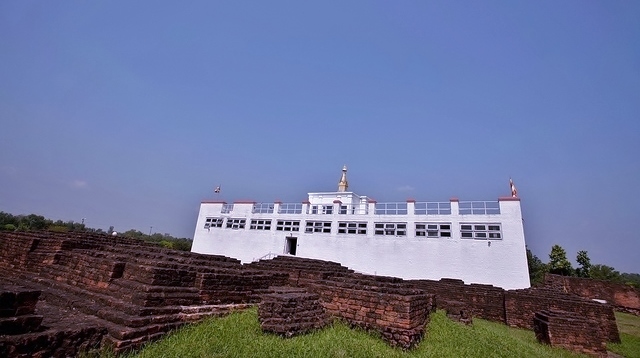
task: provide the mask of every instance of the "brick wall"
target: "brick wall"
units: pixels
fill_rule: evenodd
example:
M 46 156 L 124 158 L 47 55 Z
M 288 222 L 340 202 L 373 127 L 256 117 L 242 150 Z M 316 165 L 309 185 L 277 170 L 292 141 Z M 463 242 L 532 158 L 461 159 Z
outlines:
M 384 340 L 392 345 L 405 349 L 409 349 L 415 346 L 423 337 L 430 313 L 434 306 L 434 296 L 420 290 L 403 287 L 402 284 L 395 284 L 360 276 L 358 277 L 333 277 L 326 280 L 319 281 L 311 285 L 311 290 L 318 293 L 325 308 L 329 314 L 345 321 L 351 325 L 380 332 Z
M 421 289 L 427 292 L 435 294 L 438 308 L 447 309 L 447 302 L 462 302 L 469 309 L 472 316 L 499 322 L 505 322 L 504 298 L 504 290 L 500 288 L 489 285 L 474 284 L 468 285 L 461 280 L 451 279 L 442 279 L 438 281 L 430 280 L 411 280 L 407 282 L 412 286 Z
M 602 299 L 615 306 L 617 310 L 634 314 L 640 316 L 640 290 L 624 284 L 585 278 L 571 277 L 549 274 L 545 274 L 544 287 L 557 290 L 563 292 L 575 294 L 588 299 Z
M 272 285 L 287 282 L 288 275 L 245 269 L 238 260 L 221 256 L 196 254 L 165 249 L 133 239 L 85 233 L 58 233 L 42 232 L 12 233 L 0 232 L 0 269 L 6 274 L 7 282 L 0 282 L 3 287 L 17 282 L 42 293 L 45 320 L 51 315 L 50 322 L 56 323 L 52 312 L 71 310 L 79 315 L 65 327 L 59 327 L 39 333 L 40 340 L 54 344 L 48 338 L 56 336 L 92 340 L 99 334 L 105 335 L 104 340 L 118 352 L 138 347 L 148 341 L 156 339 L 184 324 L 209 316 L 223 314 L 231 310 L 222 304 L 256 302 L 258 295 Z M 83 326 L 84 331 L 66 328 Z M 19 352 L 21 348 L 19 338 L 15 346 Z M 24 344 L 34 344 L 23 339 Z
M 546 311 L 536 312 L 534 316 L 534 330 L 537 340 L 542 343 L 580 353 L 598 357 L 607 357 L 606 342 L 606 338 L 598 326 L 598 322 L 574 313 L 559 311 Z
M 580 297 L 566 294 L 552 290 L 536 288 L 516 290 L 505 291 L 505 298 L 506 325 L 528 329 L 533 329 L 534 317 L 535 312 L 547 310 L 551 310 L 571 312 L 592 320 L 598 322 L 598 326 L 603 332 L 603 336 L 607 337 L 607 341 L 617 343 L 621 342 L 615 319 L 613 307 L 610 305 L 584 299 Z
M 22 284 L 29 290 L 42 292 L 39 305 L 50 308 L 49 312 L 69 310 L 80 315 L 68 327 L 85 321 L 87 332 L 65 331 L 68 335 L 93 339 L 99 334 L 118 352 L 137 347 L 182 325 L 208 316 L 223 314 L 237 306 L 220 305 L 256 303 L 273 286 L 285 285 L 302 287 L 317 295 L 326 312 L 355 326 L 378 331 L 392 345 L 408 349 L 418 343 L 424 334 L 429 314 L 436 307 L 456 311 L 465 310 L 473 316 L 533 330 L 533 313 L 545 310 L 561 310 L 575 313 L 596 321 L 609 341 L 618 342 L 619 338 L 612 307 L 553 290 L 538 290 L 532 289 L 509 291 L 487 285 L 468 284 L 454 279 L 406 281 L 398 278 L 357 274 L 338 263 L 287 256 L 241 265 L 238 260 L 216 255 L 205 255 L 169 250 L 132 239 L 83 233 L 0 233 L 0 270 L 6 273 L 6 281 L 0 285 Z M 50 316 L 51 322 L 58 321 L 57 316 Z
M 262 295 L 258 308 L 258 317 L 263 331 L 277 334 L 286 337 L 307 333 L 313 330 L 323 328 L 331 322 L 330 318 L 319 301 L 319 296 L 313 293 L 309 293 L 303 288 L 279 287 L 272 287 L 267 294 Z
M 29 290 L 23 287 L 11 285 L 3 285 L 0 291 L 0 335 L 13 335 L 33 332 L 39 330 L 43 317 L 34 313 L 41 291 Z

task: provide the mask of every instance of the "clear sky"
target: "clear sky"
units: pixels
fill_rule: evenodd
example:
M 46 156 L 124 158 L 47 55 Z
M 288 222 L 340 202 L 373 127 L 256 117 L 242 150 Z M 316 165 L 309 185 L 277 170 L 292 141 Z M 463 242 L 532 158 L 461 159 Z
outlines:
M 308 192 L 336 190 L 342 166 L 347 164 L 350 190 L 383 202 L 423 201 L 490 200 L 509 194 L 508 179 L 513 177 L 522 200 L 527 245 L 546 263 L 552 244 L 561 244 L 574 264 L 577 250 L 587 250 L 593 263 L 610 265 L 623 272 L 640 272 L 640 79 L 640 1 L 311 1 L 0 1 L 0 210 L 14 214 L 39 214 L 55 220 L 83 220 L 89 227 L 160 232 L 192 238 L 200 200 L 214 198 L 213 187 L 222 185 L 220 199 L 301 202 Z

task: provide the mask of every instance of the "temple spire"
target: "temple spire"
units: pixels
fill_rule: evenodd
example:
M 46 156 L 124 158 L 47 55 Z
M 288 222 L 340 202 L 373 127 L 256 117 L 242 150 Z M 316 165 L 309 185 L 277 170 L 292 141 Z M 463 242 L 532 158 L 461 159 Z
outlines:
M 342 170 L 342 174 L 340 180 L 338 184 L 338 192 L 346 192 L 348 188 L 348 183 L 346 175 L 347 169 L 346 165 L 344 165 Z

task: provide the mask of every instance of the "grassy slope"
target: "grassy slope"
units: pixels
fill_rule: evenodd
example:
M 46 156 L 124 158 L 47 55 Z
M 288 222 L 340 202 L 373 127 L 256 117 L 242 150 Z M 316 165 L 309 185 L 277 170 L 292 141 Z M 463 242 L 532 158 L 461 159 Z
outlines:
M 447 319 L 442 311 L 432 315 L 425 340 L 414 350 L 406 352 L 391 348 L 373 334 L 351 329 L 339 322 L 324 330 L 290 339 L 284 339 L 277 336 L 262 333 L 259 326 L 256 309 L 245 312 L 236 313 L 221 319 L 211 319 L 203 323 L 187 327 L 171 335 L 162 341 L 149 345 L 135 356 L 138 357 L 387 357 L 577 357 L 569 352 L 538 344 L 532 331 L 509 328 L 502 324 L 476 319 L 472 327 L 468 327 Z
M 620 332 L 622 343 L 620 344 L 608 344 L 607 348 L 611 351 L 629 358 L 640 358 L 640 317 L 629 314 L 616 312 L 615 314 L 618 327 Z

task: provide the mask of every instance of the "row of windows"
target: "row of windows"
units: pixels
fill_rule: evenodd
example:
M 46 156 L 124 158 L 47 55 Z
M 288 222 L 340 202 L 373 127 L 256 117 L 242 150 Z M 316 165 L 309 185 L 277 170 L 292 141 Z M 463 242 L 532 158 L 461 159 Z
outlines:
M 338 234 L 355 234 L 366 235 L 367 231 L 367 222 L 338 222 Z
M 502 239 L 501 232 L 501 225 L 493 223 L 462 223 L 460 227 L 461 239 L 493 240 Z M 452 237 L 451 223 L 415 223 L 415 237 L 448 238 Z M 375 222 L 374 227 L 374 235 L 387 236 L 407 236 L 407 223 L 393 223 Z M 339 221 L 338 226 L 338 234 L 346 234 L 367 235 L 367 222 L 353 222 Z M 305 233 L 331 233 L 332 221 L 305 221 Z M 276 231 L 299 232 L 301 224 L 299 220 L 276 220 Z M 250 219 L 249 230 L 271 230 L 272 224 L 272 219 Z M 241 218 L 228 218 L 225 227 L 229 229 L 245 229 L 247 219 Z M 223 228 L 224 218 L 206 218 L 204 228 Z
M 329 221 L 325 222 L 321 221 L 307 221 L 306 224 L 305 232 L 310 233 L 317 232 L 326 233 L 330 233 L 331 231 L 331 222 Z
M 438 224 L 416 223 L 416 236 L 429 237 L 451 237 L 451 224 Z
M 482 240 L 493 239 L 501 239 L 501 229 L 500 225 L 496 224 L 461 224 L 461 238 L 466 239 L 478 239 Z
M 406 231 L 407 223 L 374 223 L 375 228 L 374 233 L 375 235 L 396 236 L 406 236 Z

